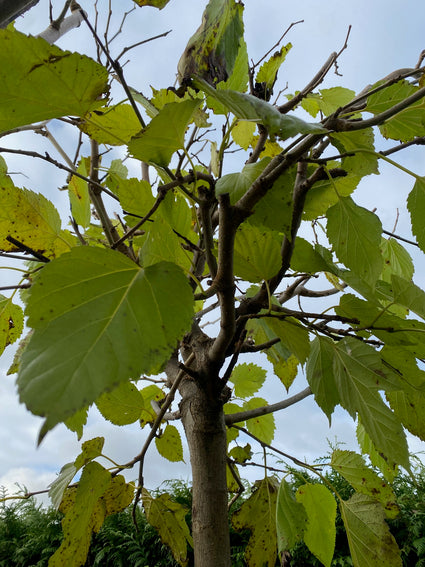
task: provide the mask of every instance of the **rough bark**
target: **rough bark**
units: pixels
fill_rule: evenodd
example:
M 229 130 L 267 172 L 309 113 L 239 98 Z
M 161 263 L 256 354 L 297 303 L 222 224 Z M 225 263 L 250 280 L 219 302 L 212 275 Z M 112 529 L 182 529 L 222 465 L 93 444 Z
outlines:
M 213 399 L 193 380 L 186 380 L 180 389 L 183 397 L 180 407 L 190 453 L 193 487 L 192 532 L 194 542 L 195 562 L 195 567 L 230 567 L 230 548 L 228 522 L 228 498 L 226 476 L 226 432 L 222 402 Z

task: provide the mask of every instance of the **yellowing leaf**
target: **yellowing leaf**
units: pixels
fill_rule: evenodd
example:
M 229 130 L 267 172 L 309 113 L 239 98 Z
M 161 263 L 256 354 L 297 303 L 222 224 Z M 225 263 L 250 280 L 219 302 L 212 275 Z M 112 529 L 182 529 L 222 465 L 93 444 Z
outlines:
M 257 126 L 254 122 L 245 121 L 241 120 L 231 129 L 231 134 L 233 141 L 245 150 L 249 148 L 253 141 L 255 131 Z
M 262 368 L 252 363 L 249 364 L 246 363 L 240 364 L 235 367 L 231 375 L 230 381 L 234 384 L 234 392 L 235 396 L 244 398 L 255 394 L 262 386 L 266 377 L 266 371 Z
M 378 476 L 371 468 L 367 467 L 361 456 L 352 451 L 344 451 L 337 449 L 333 451 L 331 463 L 332 468 L 344 477 L 352 486 L 357 492 L 368 495 L 381 503 L 388 518 L 395 518 L 399 512 L 395 495 L 391 487 Z
M 110 392 L 103 393 L 96 403 L 97 407 L 103 416 L 103 417 L 116 425 L 126 425 L 136 422 L 140 417 L 144 404 L 143 398 L 136 386 L 130 382 L 124 382 Z
M 74 504 L 67 512 L 62 522 L 64 538 L 61 545 L 49 560 L 49 567 L 62 567 L 66 565 L 70 567 L 79 567 L 85 563 L 93 531 L 98 531 L 103 523 L 105 516 L 104 510 L 98 506 L 100 497 L 104 494 L 111 482 L 111 474 L 96 462 L 90 462 L 84 469 L 77 489 Z
M 144 162 L 151 163 L 163 167 L 168 166 L 172 156 L 176 150 L 183 148 L 184 144 L 184 135 L 187 127 L 191 120 L 195 109 L 199 107 L 201 100 L 196 99 L 192 100 L 187 100 L 177 103 L 172 103 L 166 104 L 144 129 L 130 140 L 128 147 L 131 154 L 136 158 Z
M 330 567 L 335 549 L 336 529 L 335 522 L 337 505 L 333 495 L 326 486 L 318 484 L 304 484 L 297 490 L 296 497 L 297 501 L 303 504 L 307 517 L 307 524 L 303 538 L 305 543 L 310 550 L 326 567 Z
M 155 7 L 161 10 L 162 9 L 167 5 L 170 0 L 132 0 L 141 7 L 144 6 L 150 6 Z
M 272 88 L 276 80 L 278 72 L 281 66 L 285 59 L 287 54 L 292 47 L 292 43 L 288 43 L 286 46 L 282 46 L 279 51 L 275 52 L 270 58 L 270 59 L 263 63 L 260 68 L 255 79 L 256 83 L 265 83 L 268 90 Z
M 248 431 L 266 443 L 270 444 L 273 440 L 276 429 L 274 415 L 271 413 L 264 415 L 247 420 L 246 425 Z M 259 397 L 251 398 L 251 399 L 243 404 L 243 410 L 245 411 L 259 408 L 269 405 L 265 399 Z
M 277 551 L 276 538 L 276 506 L 278 487 L 277 480 L 271 477 L 266 477 L 264 480 L 256 482 L 256 489 L 250 497 L 245 501 L 237 512 L 232 517 L 232 524 L 237 530 L 248 529 L 252 532 L 247 546 L 245 554 L 245 559 L 248 565 L 255 567 L 274 567 L 276 560 Z
M 94 110 L 85 115 L 84 120 L 80 126 L 81 130 L 99 143 L 111 145 L 124 145 L 128 143 L 130 139 L 140 131 L 142 127 L 134 111 L 133 107 L 129 104 L 120 104 L 112 106 Z
M 97 99 L 106 91 L 108 74 L 105 68 L 88 57 L 75 53 L 64 51 L 40 38 L 28 37 L 16 31 L 6 29 L 0 31 L 0 131 L 40 121 L 69 115 L 82 116 L 90 109 L 101 104 Z
M 10 236 L 33 250 L 50 258 L 59 256 L 70 249 L 75 241 L 68 231 L 61 230 L 61 223 L 59 214 L 53 204 L 42 195 L 28 190 L 15 187 L 6 187 L 0 182 L 0 235 L 0 250 L 9 251 L 19 251 L 18 247 L 6 240 L 6 236 Z
M 68 185 L 68 190 L 71 206 L 72 215 L 77 223 L 84 228 L 87 228 L 90 224 L 91 213 L 90 208 L 90 200 L 87 182 L 73 174 Z M 77 168 L 77 172 L 87 177 L 88 173 L 87 169 L 89 161 L 88 158 L 83 158 Z
M 170 424 L 167 424 L 166 428 L 160 435 L 155 438 L 155 443 L 158 451 L 163 457 L 172 462 L 183 461 L 183 448 L 180 435 L 176 427 Z
M 160 263 L 142 269 L 120 253 L 111 250 L 89 247 L 79 247 L 45 266 L 32 287 L 27 306 L 28 322 L 35 330 L 22 357 L 18 381 L 20 397 L 35 414 L 45 416 L 47 430 L 97 399 L 99 395 L 142 373 L 157 372 L 175 347 L 176 341 L 180 339 L 190 326 L 193 312 L 193 298 L 190 286 L 182 271 L 173 263 Z M 173 293 L 168 287 L 173 280 Z
M 355 493 L 348 501 L 340 501 L 340 508 L 346 531 L 354 567 L 402 567 L 400 552 L 385 520 L 385 516 L 382 506 L 375 500 L 369 496 Z
M 7 346 L 14 343 L 21 335 L 23 328 L 23 313 L 21 307 L 12 303 L 12 300 L 0 294 L 0 355 Z
M 142 493 L 143 504 L 148 522 L 157 529 L 162 541 L 169 546 L 176 561 L 184 567 L 188 564 L 187 553 L 187 543 L 193 547 L 193 542 L 185 518 L 188 509 L 182 505 L 172 500 L 168 494 L 163 494 L 154 499 L 144 487 Z

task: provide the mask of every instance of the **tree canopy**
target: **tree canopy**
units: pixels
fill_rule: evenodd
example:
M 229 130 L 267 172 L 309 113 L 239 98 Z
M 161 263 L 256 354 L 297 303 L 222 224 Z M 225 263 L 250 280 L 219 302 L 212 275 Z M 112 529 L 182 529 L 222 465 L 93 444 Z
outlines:
M 405 243 L 425 251 L 425 178 L 398 162 L 396 157 L 425 142 L 424 51 L 414 67 L 396 70 L 357 93 L 343 87 L 319 88 L 347 46 L 332 54 L 305 87 L 272 100 L 291 45 L 280 40 L 259 63 L 250 62 L 244 37 L 243 4 L 234 0 L 209 0 L 199 27 L 190 38 L 177 66 L 178 85 L 154 87 L 149 95 L 128 84 L 121 60 L 113 51 L 109 26 L 103 34 L 76 2 L 70 1 L 41 37 L 28 36 L 9 26 L 0 32 L 0 135 L 13 137 L 27 130 L 45 135 L 57 154 L 0 146 L 0 251 L 13 273 L 17 266 L 21 277 L 0 296 L 0 351 L 21 340 L 10 374 L 16 373 L 19 399 L 34 414 L 43 418 L 39 442 L 60 422 L 82 438 L 90 407 L 95 405 L 105 419 L 120 427 L 137 422 L 147 432 L 142 450 L 122 464 L 105 454 L 103 437 L 83 441 L 79 456 L 64 465 L 48 491 L 54 505 L 65 514 L 62 524 L 64 538 L 48 565 L 84 565 L 91 541 L 108 516 L 142 500 L 147 521 L 155 527 L 179 564 L 188 565 L 187 546 L 193 547 L 196 566 L 230 566 L 228 507 L 244 490 L 239 471 L 245 466 L 262 466 L 261 479 L 253 484 L 250 495 L 232 516 L 233 529 L 251 531 L 244 558 L 248 566 L 273 565 L 301 540 L 322 564 L 330 567 L 334 555 L 337 509 L 343 522 L 354 566 L 401 566 L 400 550 L 386 523 L 399 513 L 391 485 L 400 467 L 411 473 L 406 432 L 424 438 L 425 291 L 413 281 L 414 264 Z M 274 413 L 312 396 L 329 421 L 338 405 L 356 422 L 359 452 L 335 449 L 325 464 L 349 482 L 354 492 L 347 498 L 328 479 L 319 484 L 307 480 L 295 490 L 285 479 L 289 462 L 325 480 L 321 466 L 305 462 L 272 444 L 277 436 Z M 364 177 L 379 173 L 382 161 L 410 175 L 406 203 L 414 240 L 385 230 L 376 212 L 357 204 L 355 190 Z M 187 509 L 167 494 L 151 495 L 144 485 L 144 459 L 153 441 L 159 453 L 173 463 L 183 459 L 182 434 L 189 448 L 192 470 L 192 527 L 186 524 Z M 62 170 L 71 214 L 70 221 L 45 194 L 17 186 L 5 160 L 11 154 L 26 156 Z M 97 59 L 56 47 L 55 39 L 80 24 L 88 27 L 97 46 Z M 58 123 L 72 130 L 76 149 L 71 156 L 49 125 Z M 273 370 L 273 377 L 260 365 L 243 355 L 264 352 Z M 167 8 L 168 0 L 136 0 L 137 7 Z M 264 399 L 260 388 L 273 379 L 273 400 Z M 137 480 L 129 483 L 123 473 L 138 466 Z M 123 148 L 123 158 L 109 159 L 109 148 Z M 235 150 L 238 165 L 232 173 L 226 162 Z M 138 176 L 129 177 L 128 162 L 139 164 Z M 270 465 L 269 452 L 283 461 L 278 468 Z M 121 88 L 122 101 L 111 97 L 111 89 Z M 304 372 L 309 387 L 298 387 Z M 323 306 L 323 297 L 333 298 L 331 306 Z

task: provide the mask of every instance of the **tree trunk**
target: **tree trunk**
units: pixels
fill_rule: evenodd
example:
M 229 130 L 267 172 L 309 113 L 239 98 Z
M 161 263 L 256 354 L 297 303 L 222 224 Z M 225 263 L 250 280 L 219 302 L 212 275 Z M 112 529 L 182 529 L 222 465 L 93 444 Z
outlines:
M 226 477 L 226 432 L 222 402 L 218 400 L 211 400 L 207 393 L 198 386 L 195 381 L 187 380 L 180 390 L 183 396 L 180 406 L 190 453 L 193 484 L 192 533 L 194 542 L 195 562 L 195 567 L 230 567 L 230 548 L 228 518 L 228 497 Z

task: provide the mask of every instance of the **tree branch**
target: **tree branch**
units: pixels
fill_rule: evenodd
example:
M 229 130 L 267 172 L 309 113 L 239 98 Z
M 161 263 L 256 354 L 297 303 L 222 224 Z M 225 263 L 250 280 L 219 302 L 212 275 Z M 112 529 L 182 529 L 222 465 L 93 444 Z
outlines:
M 253 409 L 226 415 L 225 418 L 225 422 L 227 426 L 231 426 L 236 423 L 244 421 L 279 411 L 297 403 L 312 394 L 310 387 L 308 387 L 287 399 L 277 403 Z

